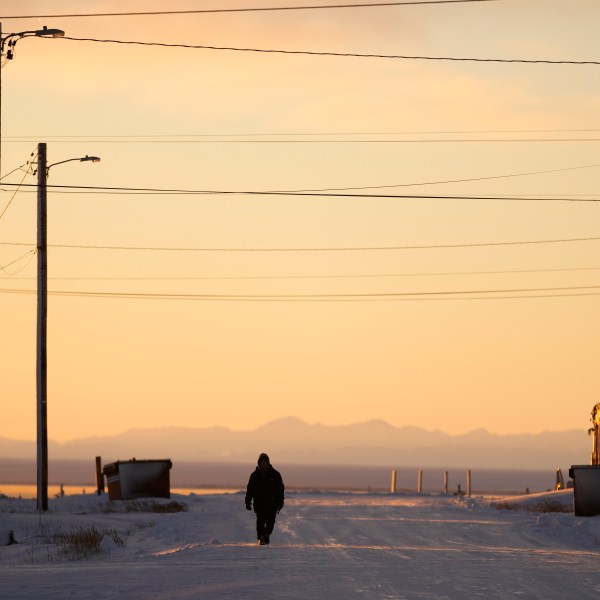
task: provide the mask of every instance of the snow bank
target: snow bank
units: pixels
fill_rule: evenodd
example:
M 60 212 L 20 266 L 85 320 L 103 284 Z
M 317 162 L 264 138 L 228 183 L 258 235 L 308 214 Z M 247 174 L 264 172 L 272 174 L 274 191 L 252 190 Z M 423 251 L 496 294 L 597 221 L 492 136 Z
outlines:
M 498 509 L 517 510 L 524 510 L 532 512 L 545 513 L 574 513 L 574 508 L 573 489 L 568 489 L 564 490 L 554 491 L 498 499 L 490 504 Z
M 525 598 L 597 598 L 600 593 L 600 518 L 576 518 L 573 513 L 520 510 L 496 510 L 504 502 L 520 508 L 548 502 L 573 503 L 570 491 L 509 499 L 471 498 L 412 494 L 290 493 L 276 523 L 270 546 L 257 546 L 253 513 L 245 510 L 242 494 L 173 496 L 172 500 L 149 500 L 140 503 L 110 502 L 105 497 L 82 495 L 50 500 L 50 512 L 39 516 L 34 501 L 0 498 L 0 529 L 13 529 L 17 544 L 0 548 L 1 597 L 51 600 L 68 597 L 99 600 L 114 598 L 193 598 L 263 600 L 322 598 L 337 600 L 360 596 L 370 599 L 426 598 L 431 600 L 475 597 L 506 598 L 518 595 Z

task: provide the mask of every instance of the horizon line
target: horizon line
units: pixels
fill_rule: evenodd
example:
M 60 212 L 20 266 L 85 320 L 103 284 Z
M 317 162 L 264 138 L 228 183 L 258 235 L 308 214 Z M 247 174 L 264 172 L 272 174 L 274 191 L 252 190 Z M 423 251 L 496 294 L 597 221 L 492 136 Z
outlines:
M 401 425 L 395 425 L 382 418 L 375 418 L 343 424 L 329 424 L 318 422 L 311 422 L 289 414 L 288 416 L 275 418 L 249 429 L 238 429 L 225 425 L 216 424 L 195 426 L 183 425 L 170 425 L 143 427 L 130 427 L 117 433 L 97 434 L 91 434 L 83 436 L 62 439 L 48 438 L 51 443 L 62 445 L 97 438 L 115 438 L 133 432 L 169 430 L 193 430 L 224 429 L 234 433 L 253 433 L 263 428 L 282 422 L 293 422 L 310 427 L 319 427 L 333 429 L 341 429 L 378 423 L 383 424 L 393 429 L 401 430 L 406 429 L 417 429 L 429 433 L 437 433 L 454 438 L 462 437 L 476 433 L 483 433 L 494 437 L 539 436 L 544 434 L 563 433 L 579 431 L 578 427 L 573 427 L 559 430 L 545 429 L 534 432 L 529 431 L 504 433 L 494 432 L 482 426 L 466 430 L 461 433 L 451 433 L 440 428 L 426 428 L 422 426 L 409 424 Z M 0 433 L 0 440 L 11 441 L 9 442 L 35 443 L 36 438 L 13 438 Z M 587 427 L 582 427 L 581 431 L 587 431 Z

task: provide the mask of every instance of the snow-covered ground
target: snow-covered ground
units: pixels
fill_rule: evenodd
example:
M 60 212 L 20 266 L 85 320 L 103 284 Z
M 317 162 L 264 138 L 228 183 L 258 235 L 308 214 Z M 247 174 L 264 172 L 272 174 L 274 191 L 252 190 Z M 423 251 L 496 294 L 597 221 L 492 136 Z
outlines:
M 81 495 L 51 500 L 49 513 L 37 515 L 34 501 L 0 498 L 0 533 L 12 528 L 17 544 L 0 547 L 0 598 L 97 598 L 313 599 L 482 598 L 600 598 L 600 518 L 578 518 L 571 512 L 532 512 L 540 509 L 571 510 L 572 490 L 563 492 L 512 499 L 509 511 L 504 499 L 375 494 L 327 493 L 289 493 L 269 546 L 256 546 L 253 514 L 245 510 L 242 495 L 173 496 L 172 501 L 188 506 L 186 512 L 160 513 L 143 511 L 125 512 L 128 507 L 149 508 L 139 503 L 111 503 L 104 497 Z M 73 531 L 83 535 L 93 527 L 100 535 L 102 553 L 79 559 L 83 550 L 67 550 L 66 540 Z M 168 500 L 151 500 L 152 504 L 169 505 Z

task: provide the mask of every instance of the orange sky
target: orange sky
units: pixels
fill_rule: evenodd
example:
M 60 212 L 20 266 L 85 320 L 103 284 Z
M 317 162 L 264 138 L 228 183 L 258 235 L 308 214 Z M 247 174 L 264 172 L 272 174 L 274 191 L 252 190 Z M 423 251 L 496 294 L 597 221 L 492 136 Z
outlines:
M 61 440 L 164 425 L 254 427 L 274 418 L 293 414 L 310 422 L 341 424 L 381 417 L 395 425 L 412 425 L 458 433 L 482 426 L 499 434 L 587 427 L 591 408 L 598 400 L 599 295 L 502 299 L 487 291 L 600 286 L 600 241 L 551 244 L 402 250 L 297 252 L 172 252 L 49 248 L 50 290 L 196 295 L 334 295 L 480 291 L 484 294 L 418 296 L 366 301 L 242 301 L 51 296 L 49 302 L 49 436 Z M 506 64 L 303 56 L 132 46 L 61 40 L 25 39 L 18 43 L 15 59 L 2 69 L 2 175 L 24 163 L 38 142 L 48 142 L 49 163 L 93 153 L 102 157 L 101 164 L 64 164 L 51 171 L 50 184 L 218 190 L 280 190 L 387 186 L 536 172 L 600 164 L 596 142 L 551 142 L 543 139 L 596 138 L 600 105 L 599 66 Z M 597 203 L 565 202 L 220 195 L 173 196 L 68 194 L 49 191 L 49 243 L 137 247 L 281 249 L 429 246 L 599 237 Z M 355 53 L 500 58 L 600 60 L 597 24 L 600 7 L 592 0 L 532 1 L 412 7 L 179 16 L 1 19 L 4 34 L 48 26 L 64 29 L 69 37 Z M 35 295 L 0 293 L 3 339 L 0 354 L 3 417 L 0 436 L 27 439 L 35 436 Z M 597 197 L 598 166 L 582 169 L 517 177 L 368 191 L 387 194 Z M 35 193 L 21 190 L 0 221 L 0 242 L 35 243 Z M 134 1 L 48 2 L 22 0 L 17 7 L 0 9 L 1 15 L 139 11 Z M 1 290 L 35 290 L 35 259 L 0 271 Z M 169 10 L 249 6 L 241 0 L 192 2 L 169 2 Z M 8 264 L 30 248 L 0 244 L 0 265 Z M 372 143 L 384 139 L 465 139 L 514 141 Z M 307 140 L 311 143 L 249 143 L 246 134 L 262 134 L 262 139 Z M 301 0 L 263 1 L 255 6 L 302 5 Z M 158 136 L 211 135 L 230 138 L 180 138 L 176 144 Z M 145 10 L 164 10 L 164 2 L 143 2 Z M 360 140 L 352 143 L 313 143 L 315 139 Z M 0 213 L 13 192 L 0 191 Z M 4 180 L 18 183 L 24 174 L 18 171 Z M 515 292 L 503 296 L 547 295 Z

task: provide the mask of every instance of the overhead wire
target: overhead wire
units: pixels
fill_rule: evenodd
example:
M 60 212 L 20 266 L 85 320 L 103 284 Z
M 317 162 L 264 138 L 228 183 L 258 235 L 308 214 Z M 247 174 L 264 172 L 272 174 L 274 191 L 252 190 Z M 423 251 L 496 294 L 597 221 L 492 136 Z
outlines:
M 94 134 L 80 135 L 53 135 L 41 136 L 45 139 L 84 139 L 89 140 L 99 138 L 178 138 L 201 137 L 245 137 L 318 136 L 354 136 L 377 135 L 417 135 L 498 134 L 533 133 L 564 133 L 587 132 L 599 132 L 600 129 L 588 128 L 570 129 L 566 128 L 550 129 L 467 130 L 429 130 L 385 131 L 323 132 L 283 132 L 275 133 L 271 132 L 235 133 L 158 134 L 106 134 L 98 135 Z M 40 136 L 18 136 L 4 136 L 2 141 L 11 140 L 21 140 L 36 141 Z
M 582 291 L 576 294 L 564 294 L 565 296 L 578 295 L 600 295 L 600 292 L 590 292 L 600 289 L 600 285 L 593 286 L 577 286 L 534 288 L 499 289 L 481 290 L 457 290 L 426 292 L 333 294 L 266 294 L 262 295 L 250 294 L 166 294 L 107 292 L 93 292 L 65 290 L 52 290 L 47 294 L 55 296 L 134 299 L 167 300 L 241 301 L 342 301 L 409 300 L 437 299 L 441 300 L 455 298 L 467 299 L 474 297 L 486 298 L 485 294 L 525 294 L 543 292 L 543 296 L 537 297 L 554 297 L 554 294 L 546 294 L 546 292 L 571 292 Z M 9 294 L 35 294 L 36 290 L 18 289 L 0 289 L 0 293 Z M 493 296 L 497 299 L 510 298 L 510 296 Z
M 23 165 L 19 166 L 8 174 L 7 175 L 11 174 L 17 170 L 21 170 L 23 166 L 27 165 L 28 166 L 24 173 L 20 183 L 16 184 L 16 188 L 14 192 L 9 200 L 0 213 L 0 220 L 3 218 L 8 209 L 11 205 L 18 192 L 19 192 L 27 175 L 32 171 L 33 161 L 28 161 Z M 32 157 L 35 156 L 35 152 L 32 153 Z
M 167 140 L 157 139 L 134 139 L 130 140 L 124 139 L 102 139 L 90 140 L 96 144 L 147 144 L 218 144 L 222 145 L 237 144 L 247 145 L 256 144 L 272 145 L 283 144 L 296 144 L 300 145 L 317 144 L 414 144 L 467 143 L 567 143 L 600 142 L 600 138 L 586 138 L 581 137 L 577 138 L 455 138 L 425 139 L 286 139 L 173 139 Z M 72 140 L 54 140 L 54 143 L 73 143 Z M 20 143 L 14 140 L 7 140 L 7 143 Z
M 10 262 L 3 265 L 0 265 L 0 269 L 9 275 L 16 275 L 21 272 L 26 268 L 33 257 L 37 252 L 37 248 L 33 248 L 26 253 L 14 260 Z M 28 259 L 21 267 L 12 273 L 7 270 L 7 268 L 17 263 L 26 258 Z
M 352 279 L 400 278 L 417 277 L 462 276 L 508 274 L 522 274 L 599 271 L 600 267 L 565 267 L 563 268 L 490 270 L 467 271 L 419 272 L 356 274 L 292 275 L 240 276 L 61 276 L 49 277 L 48 280 L 61 281 L 196 281 L 285 280 Z M 37 278 L 31 277 L 15 277 L 14 280 L 32 280 Z
M 54 194 L 67 195 L 71 194 L 86 195 L 144 196 L 171 196 L 202 195 L 206 196 L 223 194 L 292 196 L 297 195 L 321 197 L 363 198 L 404 199 L 428 199 L 461 200 L 530 201 L 600 202 L 600 193 L 528 194 L 506 194 L 500 197 L 486 196 L 431 196 L 415 195 L 347 194 L 321 194 L 316 190 L 312 193 L 305 193 L 300 190 L 285 192 L 266 192 L 262 193 L 256 192 L 247 193 L 243 192 L 178 191 L 116 191 L 88 190 L 80 191 L 65 189 L 53 191 Z M 349 188 L 347 189 L 377 189 L 377 187 Z M 3 189 L 0 183 L 0 192 L 8 193 L 12 190 Z M 35 190 L 22 190 L 22 193 L 36 193 Z M 421 184 L 424 185 L 433 185 L 433 183 Z M 453 181 L 439 183 L 454 183 Z M 336 188 L 342 190 L 345 188 Z
M 17 171 L 22 170 L 25 166 L 29 165 L 29 161 L 28 161 L 17 167 L 8 173 L 5 174 L 0 177 L 0 181 L 2 181 L 4 179 Z
M 499 179 L 520 177 L 561 172 L 600 167 L 600 164 L 593 164 L 593 165 L 536 171 L 500 175 L 455 179 L 433 181 L 370 186 L 350 187 L 327 188 L 295 190 L 299 192 L 314 192 L 337 191 L 365 190 L 370 189 L 387 189 L 392 188 L 437 185 Z
M 132 251 L 190 252 L 229 252 L 234 253 L 238 252 L 259 253 L 266 252 L 347 252 L 364 251 L 397 251 L 443 249 L 535 245 L 600 241 L 600 236 L 590 237 L 531 240 L 453 244 L 412 245 L 392 246 L 358 246 L 336 247 L 184 247 L 132 246 L 69 244 L 48 244 L 48 248 Z M 32 243 L 0 241 L 0 245 L 11 246 L 31 246 Z
M 264 12 L 310 10 L 369 8 L 393 7 L 442 4 L 458 4 L 496 2 L 500 0 L 407 0 L 403 2 L 387 2 L 317 5 L 266 7 L 225 8 L 215 9 L 177 10 L 163 11 L 146 11 L 111 13 L 81 13 L 34 15 L 17 15 L 1 16 L 0 19 L 60 18 L 109 17 L 134 16 L 154 16 L 230 13 Z
M 377 189 L 385 189 L 401 187 L 408 187 L 438 185 L 447 184 L 489 180 L 520 177 L 588 169 L 600 167 L 600 163 L 580 166 L 552 169 L 497 175 L 476 177 L 457 179 L 453 179 L 419 182 L 404 183 L 383 185 L 367 186 L 343 187 L 313 188 L 286 190 L 272 190 L 280 193 L 309 192 L 343 191 Z M 594 194 L 584 194 L 583 196 L 594 196 Z M 557 196 L 556 193 L 551 196 Z M 0 191 L 4 191 L 0 187 Z
M 407 60 L 440 61 L 495 63 L 546 64 L 551 65 L 600 65 L 600 61 L 588 60 L 579 60 L 520 59 L 463 57 L 412 55 L 399 55 L 320 51 L 272 49 L 222 46 L 186 44 L 159 42 L 150 42 L 126 40 L 87 38 L 65 36 L 57 39 L 61 40 L 91 42 L 109 44 L 132 45 L 203 50 L 228 51 L 275 54 L 363 58 Z
M 600 198 L 564 197 L 557 198 L 524 196 L 518 197 L 508 195 L 502 196 L 453 195 L 377 194 L 368 194 L 330 193 L 295 190 L 277 191 L 209 190 L 146 188 L 120 187 L 114 186 L 85 186 L 48 184 L 48 189 L 61 190 L 78 190 L 82 193 L 86 193 L 102 191 L 108 193 L 117 193 L 130 192 L 171 195 L 218 195 L 283 196 L 338 198 L 403 199 L 414 199 L 419 200 L 430 199 L 453 200 L 479 200 L 502 201 L 541 201 L 546 202 L 550 201 L 571 202 L 598 202 Z M 15 186 L 19 184 L 4 183 L 0 186 Z M 35 184 L 22 184 L 26 187 L 36 187 Z

